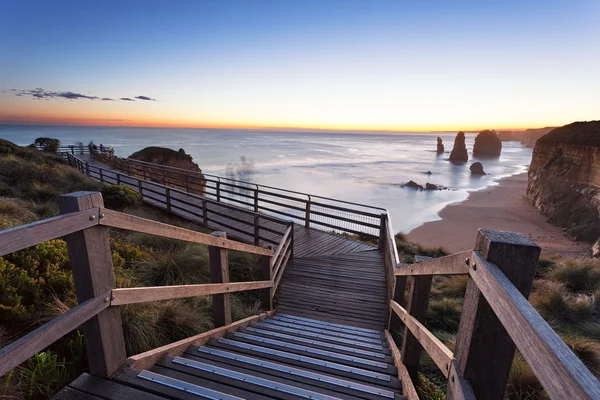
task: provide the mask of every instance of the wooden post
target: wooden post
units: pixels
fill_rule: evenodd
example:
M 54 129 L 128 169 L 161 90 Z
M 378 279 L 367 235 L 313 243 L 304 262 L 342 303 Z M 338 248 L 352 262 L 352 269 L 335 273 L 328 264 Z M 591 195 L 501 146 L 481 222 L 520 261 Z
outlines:
M 310 195 L 307 201 L 306 200 L 305 219 L 305 227 L 308 228 L 310 227 L 310 214 L 311 204 L 311 200 Z
M 396 276 L 395 279 L 394 289 L 393 300 L 399 304 L 404 307 L 404 294 L 406 289 L 407 277 L 405 276 Z M 400 328 L 401 322 L 399 316 L 392 310 L 390 310 L 390 315 L 388 329 L 391 332 L 396 330 Z
M 203 224 L 206 228 L 208 225 L 208 204 L 207 200 L 203 200 L 202 203 L 203 220 Z
M 216 188 L 216 192 L 217 202 L 220 202 L 220 181 L 217 181 Z
M 254 216 L 254 245 L 257 246 L 259 245 L 260 241 L 260 234 L 259 215 L 257 214 L 255 215 Z
M 425 323 L 430 295 L 432 280 L 432 275 L 426 276 L 412 276 L 409 299 L 407 309 L 408 313 L 422 323 Z M 418 382 L 418 371 L 420 358 L 422 349 L 421 345 L 408 328 L 404 328 L 404 337 L 402 345 L 402 361 L 406 368 L 411 378 L 414 383 Z
M 380 219 L 380 232 L 378 242 L 378 248 L 383 251 L 387 246 L 387 235 L 388 237 L 387 228 L 387 219 L 388 217 L 386 213 L 382 213 Z
M 107 227 L 98 225 L 65 236 L 74 279 L 77 298 L 79 303 L 91 299 L 116 287 Z M 102 377 L 109 377 L 124 365 L 126 357 L 125 346 L 119 308 L 113 307 L 104 310 L 84 324 L 83 328 L 90 370 L 91 374 Z M 97 208 L 104 206 L 101 194 L 96 192 L 77 192 L 59 196 L 59 207 L 61 214 L 65 214 L 82 210 L 90 209 L 90 219 L 99 218 Z M 112 299 L 106 298 L 104 302 L 108 302 Z
M 213 246 L 208 246 L 212 283 L 229 283 L 228 250 Z M 213 318 L 215 327 L 219 327 L 231 324 L 232 320 L 231 313 L 230 294 L 217 294 L 212 296 L 213 302 Z M 226 239 L 227 237 L 225 232 L 216 231 L 212 233 L 213 236 L 217 236 Z
M 89 163 L 86 162 L 85 164 L 86 168 L 86 175 L 90 176 Z
M 260 259 L 261 270 L 261 274 L 262 280 L 269 280 L 269 281 L 273 279 L 273 272 L 271 262 L 272 257 L 265 256 L 261 256 Z M 260 291 L 259 297 L 264 310 L 268 311 L 273 309 L 273 305 L 272 288 L 267 288 Z M 268 247 L 272 249 L 272 245 Z
M 101 168 L 99 168 L 99 171 L 100 181 L 103 182 L 103 169 Z
M 258 204 L 259 200 L 258 196 L 259 194 L 259 190 L 257 187 L 254 192 L 254 212 L 258 212 Z
M 455 347 L 455 357 L 458 369 L 465 379 L 469 380 L 477 399 L 503 399 L 515 351 L 515 345 L 472 279 L 469 277 Z M 485 259 L 495 264 L 523 295 L 527 298 L 531 289 L 540 252 L 540 248 L 532 241 L 520 233 L 506 232 L 479 229 L 475 247 Z M 449 390 L 448 399 L 452 400 L 453 396 Z M 470 268 L 477 268 L 475 264 Z
M 143 191 L 142 180 L 138 179 L 137 182 L 138 180 L 138 190 L 140 194 L 142 197 L 143 199 Z
M 170 188 L 167 187 L 166 190 L 166 203 L 167 211 L 170 212 L 171 212 L 171 197 L 170 192 L 171 192 Z
M 117 185 L 120 185 L 121 183 L 121 176 L 117 171 L 116 175 L 117 179 Z

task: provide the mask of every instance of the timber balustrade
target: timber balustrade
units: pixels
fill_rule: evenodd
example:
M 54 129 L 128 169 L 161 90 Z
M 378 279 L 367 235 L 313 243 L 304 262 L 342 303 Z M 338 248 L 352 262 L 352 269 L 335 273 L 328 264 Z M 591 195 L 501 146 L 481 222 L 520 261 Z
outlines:
M 519 350 L 550 397 L 554 399 L 600 399 L 600 383 L 530 304 L 527 299 L 532 286 L 540 248 L 522 234 L 479 229 L 475 249 L 436 259 L 425 257 L 417 258 L 418 264 L 399 264 L 389 249 L 383 249 L 387 261 L 388 274 L 395 277 L 395 292 L 390 302 L 390 330 L 397 329 L 400 323 L 404 326 L 402 351 L 398 351 L 388 332 L 388 341 L 399 366 L 399 375 L 403 382 L 404 393 L 411 400 L 419 398 L 411 383 L 416 382 L 421 350 L 425 351 L 448 380 L 447 399 L 503 399 L 515 351 Z M 458 275 L 468 275 L 468 282 L 454 352 L 449 349 L 427 329 L 425 323 L 432 279 L 433 275 Z M 411 277 L 407 304 L 404 304 L 406 277 Z
M 221 204 L 228 204 L 263 215 L 268 215 L 293 221 L 298 224 L 323 230 L 356 235 L 364 235 L 381 238 L 381 216 L 385 209 L 357 203 L 344 201 L 263 185 L 256 184 L 178 168 L 111 156 L 106 154 L 92 153 L 94 159 L 128 175 L 177 189 L 182 192 L 194 194 L 213 200 Z M 91 172 L 95 178 L 99 178 L 101 168 L 90 166 Z M 85 162 L 81 162 L 80 168 L 84 173 L 87 167 Z M 109 183 L 117 183 L 115 178 Z
M 231 240 L 222 232 L 216 232 L 210 235 L 122 213 L 104 208 L 101 194 L 94 192 L 76 192 L 59 197 L 60 216 L 6 230 L 0 232 L 0 257 L 5 255 L 50 240 L 63 237 L 67 243 L 79 305 L 0 350 L 0 377 L 42 350 L 82 324 L 91 374 L 103 377 L 109 377 L 125 364 L 142 367 L 163 354 L 179 355 L 188 344 L 201 343 L 211 337 L 222 335 L 227 331 L 272 314 L 273 295 L 287 263 L 292 256 L 293 223 L 289 222 L 276 251 Z M 208 245 L 212 283 L 173 286 L 124 288 L 116 287 L 108 234 L 109 227 L 136 231 L 201 244 Z M 185 298 L 209 295 L 213 297 L 213 316 L 216 329 L 126 360 L 123 332 L 118 306 L 127 304 Z M 259 256 L 263 267 L 263 281 L 229 283 L 228 251 L 240 251 Z M 229 293 L 258 289 L 267 313 L 232 323 Z

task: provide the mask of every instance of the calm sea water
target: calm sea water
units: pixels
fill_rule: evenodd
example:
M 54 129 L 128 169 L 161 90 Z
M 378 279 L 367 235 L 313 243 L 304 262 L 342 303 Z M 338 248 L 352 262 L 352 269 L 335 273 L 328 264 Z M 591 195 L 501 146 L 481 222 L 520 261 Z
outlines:
M 480 190 L 497 183 L 499 179 L 525 171 L 530 163 L 532 151 L 516 142 L 504 142 L 501 158 L 495 159 L 473 159 L 471 152 L 475 134 L 466 134 L 467 149 L 471 158 L 466 165 L 454 165 L 447 161 L 456 133 L 438 134 L 409 133 L 387 134 L 361 134 L 342 132 L 299 132 L 242 130 L 90 127 L 56 126 L 26 126 L 0 125 L 0 137 L 22 145 L 29 144 L 38 136 L 58 137 L 64 145 L 80 141 L 86 144 L 92 140 L 97 144 L 112 145 L 117 156 L 126 157 L 135 151 L 150 145 L 167 147 L 175 149 L 184 148 L 204 172 L 219 175 L 233 173 L 258 183 L 350 201 L 378 206 L 390 210 L 395 230 L 406 232 L 428 221 L 439 219 L 438 212 L 448 204 L 465 200 L 469 191 Z M 443 191 L 417 191 L 400 186 L 411 179 L 423 185 L 427 182 L 451 188 Z M 475 161 L 481 161 L 488 175 L 481 177 L 470 176 L 469 165 Z M 447 153 L 438 156 L 435 151 L 437 136 L 442 137 Z

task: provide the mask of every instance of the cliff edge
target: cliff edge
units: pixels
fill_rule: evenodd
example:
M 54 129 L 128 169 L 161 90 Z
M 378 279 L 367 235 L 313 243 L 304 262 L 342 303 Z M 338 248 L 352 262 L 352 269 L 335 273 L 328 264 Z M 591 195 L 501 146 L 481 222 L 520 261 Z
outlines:
M 534 149 L 528 175 L 527 197 L 543 214 L 549 216 L 549 221 L 566 229 L 568 235 L 576 240 L 595 241 L 600 235 L 600 222 L 598 211 L 600 204 L 600 121 L 577 122 L 554 129 L 537 140 Z

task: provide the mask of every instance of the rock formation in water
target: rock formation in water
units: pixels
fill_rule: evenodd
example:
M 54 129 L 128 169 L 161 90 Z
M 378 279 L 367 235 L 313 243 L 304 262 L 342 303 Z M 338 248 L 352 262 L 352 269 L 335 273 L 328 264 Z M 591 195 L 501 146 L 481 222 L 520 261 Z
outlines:
M 422 185 L 418 184 L 412 180 L 408 182 L 403 186 L 418 190 L 422 190 L 424 189 Z
M 600 120 L 589 122 L 577 122 L 555 129 L 537 140 L 533 153 L 528 175 L 527 197 L 541 212 L 549 217 L 549 221 L 565 228 L 568 235 L 576 240 L 595 241 L 600 235 L 600 222 L 598 211 L 600 204 Z
M 479 162 L 474 162 L 470 167 L 471 174 L 476 175 L 486 175 L 485 171 L 484 173 L 483 165 Z
M 489 130 L 482 131 L 476 136 L 473 147 L 473 155 L 480 157 L 499 157 L 501 153 L 502 147 L 502 143 L 498 137 L 495 131 Z
M 185 153 L 183 149 L 177 151 L 167 148 L 151 146 L 134 153 L 129 158 L 135 160 L 164 165 L 180 169 L 178 170 L 170 171 L 164 176 L 156 171 L 145 167 L 142 171 L 138 171 L 136 175 L 140 176 L 144 174 L 144 179 L 151 180 L 160 183 L 166 183 L 170 186 L 204 196 L 206 187 L 206 181 L 198 164 L 193 162 L 191 155 Z
M 439 154 L 444 153 L 445 150 L 444 147 L 442 140 L 440 137 L 437 137 L 437 153 Z
M 449 158 L 450 161 L 457 162 L 464 162 L 468 161 L 468 155 L 465 143 L 465 135 L 462 131 L 457 134 L 455 139 L 453 148 Z

